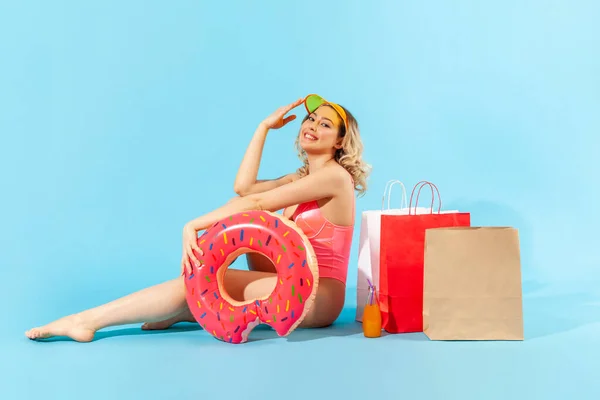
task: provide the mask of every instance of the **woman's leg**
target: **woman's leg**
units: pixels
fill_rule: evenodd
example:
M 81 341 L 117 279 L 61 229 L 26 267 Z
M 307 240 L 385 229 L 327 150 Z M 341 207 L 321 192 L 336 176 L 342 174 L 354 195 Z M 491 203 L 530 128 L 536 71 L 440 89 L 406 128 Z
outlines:
M 32 329 L 26 332 L 26 336 L 31 339 L 48 338 L 54 336 L 67 336 L 79 342 L 90 342 L 97 330 L 111 326 L 144 322 L 164 321 L 185 315 L 186 320 L 193 320 L 186 303 L 184 278 L 180 277 L 161 284 L 150 287 L 94 308 L 62 318 L 44 326 Z M 262 297 L 272 292 L 276 285 L 277 277 L 275 273 L 229 269 L 225 275 L 224 282 L 225 290 L 234 300 L 243 301 Z M 330 325 L 338 316 L 344 303 L 343 284 L 331 279 L 324 279 L 319 285 L 319 293 L 313 306 L 300 327 L 321 327 Z
M 96 331 L 103 328 L 111 326 L 136 323 L 147 321 L 160 321 L 177 315 L 187 308 L 185 297 L 184 277 L 180 277 L 142 290 L 97 307 L 59 319 L 47 325 L 26 331 L 26 336 L 31 339 L 48 338 L 54 336 L 67 336 L 77 341 L 87 342 L 92 340 Z
M 345 285 L 336 279 L 328 278 L 321 278 L 319 284 L 318 293 L 310 310 L 299 327 L 304 328 L 316 328 L 329 326 L 338 318 L 344 306 L 345 300 Z M 225 275 L 224 282 L 225 289 L 229 295 L 238 301 L 247 301 L 265 296 L 273 291 L 277 282 L 277 273 L 228 269 Z M 187 307 L 181 313 L 171 318 L 157 322 L 144 324 L 142 329 L 155 330 L 166 329 L 177 322 L 195 322 L 194 317 Z
M 170 328 L 173 325 L 180 322 L 190 322 L 194 323 L 196 321 L 188 307 L 186 307 L 185 310 L 174 316 L 157 322 L 145 322 L 141 327 L 142 330 L 162 330 Z

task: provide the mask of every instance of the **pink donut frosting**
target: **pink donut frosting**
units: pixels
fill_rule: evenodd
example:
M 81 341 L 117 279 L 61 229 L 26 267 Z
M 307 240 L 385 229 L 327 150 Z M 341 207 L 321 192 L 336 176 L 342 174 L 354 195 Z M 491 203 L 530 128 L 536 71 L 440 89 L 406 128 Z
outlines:
M 199 259 L 202 265 L 193 268 L 193 273 L 186 277 L 186 299 L 193 316 L 203 328 L 217 338 L 230 343 L 245 343 L 252 329 L 262 323 L 271 326 L 279 336 L 285 336 L 292 332 L 302 321 L 311 306 L 317 291 L 319 275 L 316 257 L 308 239 L 294 223 L 281 215 L 266 211 L 250 211 L 235 214 L 216 223 L 199 237 L 197 242 L 204 254 Z M 227 294 L 223 287 L 223 278 L 227 268 L 238 256 L 250 252 L 254 252 L 262 254 L 270 259 L 277 269 L 277 283 L 273 292 L 265 297 L 242 302 L 236 301 Z

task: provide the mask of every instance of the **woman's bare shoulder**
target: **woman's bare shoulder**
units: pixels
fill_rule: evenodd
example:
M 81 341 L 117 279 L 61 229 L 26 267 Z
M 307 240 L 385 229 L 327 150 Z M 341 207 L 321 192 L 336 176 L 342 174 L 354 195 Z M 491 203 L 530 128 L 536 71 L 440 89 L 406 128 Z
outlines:
M 342 165 L 336 164 L 329 167 L 332 169 L 331 173 L 335 173 L 338 178 L 337 182 L 340 184 L 341 194 L 345 194 L 350 188 L 353 192 L 354 182 L 352 176 L 349 171 L 347 171 Z

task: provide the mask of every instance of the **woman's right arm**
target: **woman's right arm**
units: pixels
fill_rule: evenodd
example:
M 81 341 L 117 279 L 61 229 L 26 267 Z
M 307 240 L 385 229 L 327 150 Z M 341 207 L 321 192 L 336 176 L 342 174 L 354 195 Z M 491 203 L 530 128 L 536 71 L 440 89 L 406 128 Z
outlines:
M 271 189 L 277 187 L 281 184 L 285 184 L 290 179 L 287 175 L 271 180 L 257 180 L 257 177 L 263 150 L 269 128 L 262 122 L 256 130 L 252 139 L 246 151 L 243 159 L 240 165 L 234 184 L 234 190 L 238 195 L 243 196 Z
M 285 118 L 284 117 L 287 112 L 301 104 L 303 100 L 301 98 L 295 102 L 283 107 L 281 107 L 259 124 L 247 149 L 238 171 L 234 185 L 234 191 L 241 196 L 258 193 L 273 189 L 285 184 L 292 182 L 298 178 L 295 173 L 285 175 L 275 179 L 267 180 L 257 180 L 257 177 L 263 150 L 267 135 L 270 129 L 279 129 L 297 117 L 295 115 L 291 115 Z

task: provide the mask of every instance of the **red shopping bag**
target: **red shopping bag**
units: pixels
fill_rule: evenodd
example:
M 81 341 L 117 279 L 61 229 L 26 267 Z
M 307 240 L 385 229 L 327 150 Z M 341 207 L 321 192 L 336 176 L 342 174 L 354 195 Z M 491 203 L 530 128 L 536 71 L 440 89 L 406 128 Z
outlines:
M 470 212 L 441 211 L 441 199 L 437 187 L 429 182 L 423 181 L 414 186 L 411 196 L 408 215 L 381 215 L 380 254 L 380 306 L 382 317 L 382 326 L 387 332 L 393 333 L 423 332 L 423 315 L 424 247 L 426 230 L 432 228 L 466 226 L 470 226 Z M 418 203 L 418 197 L 423 186 L 430 185 L 432 192 L 432 201 L 430 213 L 424 214 L 417 214 L 412 208 L 412 202 L 415 189 L 420 185 L 415 207 Z M 439 201 L 438 212 L 433 212 L 434 188 L 437 193 Z

